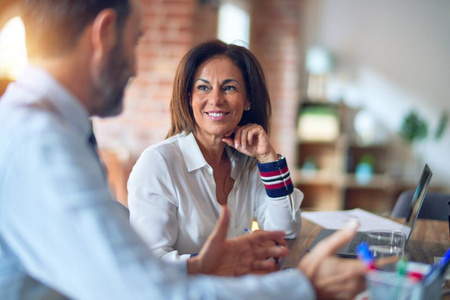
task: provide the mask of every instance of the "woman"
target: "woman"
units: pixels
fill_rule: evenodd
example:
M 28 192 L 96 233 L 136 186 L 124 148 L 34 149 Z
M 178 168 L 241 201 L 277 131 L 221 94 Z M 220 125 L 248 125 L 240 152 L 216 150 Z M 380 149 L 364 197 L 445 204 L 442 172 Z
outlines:
M 157 256 L 165 260 L 185 260 L 197 253 L 212 231 L 220 213 L 221 205 L 227 205 L 232 213 L 228 237 L 243 235 L 245 228 L 251 228 L 253 219 L 257 219 L 260 228 L 266 230 L 284 230 L 289 238 L 294 238 L 299 231 L 301 224 L 299 208 L 304 195 L 298 190 L 293 188 L 285 158 L 276 153 L 268 138 L 271 107 L 262 69 L 253 54 L 243 47 L 226 44 L 217 40 L 201 44 L 189 51 L 181 61 L 176 74 L 170 107 L 171 115 L 171 126 L 166 140 L 150 147 L 145 150 L 134 167 L 128 183 L 130 216 L 132 224 Z

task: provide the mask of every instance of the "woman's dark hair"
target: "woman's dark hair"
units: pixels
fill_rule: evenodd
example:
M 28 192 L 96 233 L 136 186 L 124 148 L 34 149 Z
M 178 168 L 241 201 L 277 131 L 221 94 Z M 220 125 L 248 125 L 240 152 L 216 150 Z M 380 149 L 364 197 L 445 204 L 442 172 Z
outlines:
M 172 96 L 170 104 L 171 122 L 171 127 L 166 138 L 173 136 L 184 131 L 190 133 L 195 131 L 195 121 L 193 112 L 190 103 L 189 96 L 192 92 L 194 81 L 194 76 L 199 66 L 204 62 L 216 56 L 221 55 L 228 57 L 241 71 L 245 83 L 248 101 L 251 103 L 251 110 L 245 111 L 239 125 L 254 123 L 261 125 L 269 135 L 270 128 L 271 106 L 264 75 L 261 67 L 255 56 L 247 49 L 243 47 L 231 44 L 227 44 L 218 40 L 212 40 L 198 45 L 189 51 L 182 59 L 179 65 L 175 76 Z
M 125 21 L 130 11 L 130 5 L 129 0 L 22 0 L 22 12 L 21 16 L 26 29 L 26 37 L 27 49 L 29 56 L 51 57 L 60 55 L 70 51 L 75 45 L 78 39 L 84 30 L 95 18 L 101 11 L 107 8 L 115 9 L 117 13 L 117 22 L 118 32 L 120 33 L 123 27 Z

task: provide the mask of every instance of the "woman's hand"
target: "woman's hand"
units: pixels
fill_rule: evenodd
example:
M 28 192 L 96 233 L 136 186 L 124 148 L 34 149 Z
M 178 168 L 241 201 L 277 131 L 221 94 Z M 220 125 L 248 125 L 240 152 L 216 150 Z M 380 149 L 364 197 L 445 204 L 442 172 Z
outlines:
M 272 146 L 270 142 L 269 138 L 264 130 L 260 125 L 254 124 L 248 124 L 244 126 L 238 126 L 233 130 L 226 133 L 222 139 L 223 142 L 234 148 L 240 152 L 249 156 L 254 157 L 261 163 L 271 162 L 278 160 L 277 154 L 275 150 Z

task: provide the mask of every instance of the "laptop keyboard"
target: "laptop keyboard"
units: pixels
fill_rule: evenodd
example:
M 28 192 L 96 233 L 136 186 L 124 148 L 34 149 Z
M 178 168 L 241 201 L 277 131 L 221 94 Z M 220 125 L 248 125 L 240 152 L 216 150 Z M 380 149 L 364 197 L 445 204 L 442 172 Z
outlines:
M 346 251 L 350 254 L 356 254 L 356 249 L 360 242 L 362 242 L 364 238 L 365 234 L 364 232 L 358 232 L 354 238 L 349 246 L 348 251 Z

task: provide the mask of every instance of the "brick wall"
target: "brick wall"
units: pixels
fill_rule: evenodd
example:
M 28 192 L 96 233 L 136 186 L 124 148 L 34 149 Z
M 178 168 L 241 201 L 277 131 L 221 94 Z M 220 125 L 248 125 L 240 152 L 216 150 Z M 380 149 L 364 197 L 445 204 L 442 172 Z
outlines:
M 112 179 L 117 195 L 125 195 L 120 201 L 126 203 L 125 185 L 131 167 L 145 148 L 164 139 L 170 124 L 169 104 L 174 74 L 181 58 L 191 47 L 202 41 L 216 37 L 218 16 L 216 7 L 212 5 L 203 5 L 197 0 L 141 0 L 145 16 L 145 24 L 146 33 L 138 48 L 138 76 L 127 90 L 125 98 L 125 109 L 121 116 L 111 119 L 95 120 L 95 129 L 99 144 L 103 152 L 114 152 L 124 164 L 123 168 L 110 167 L 110 177 L 122 177 L 124 182 L 117 187 L 117 180 Z M 298 62 L 297 47 L 299 41 L 298 34 L 298 9 L 296 0 L 275 1 L 271 0 L 250 0 L 250 13 L 252 18 L 250 47 L 261 63 L 265 72 L 273 105 L 272 139 L 279 153 L 283 153 L 293 165 L 294 158 L 295 116 L 298 98 L 297 85 L 298 77 L 297 66 Z M 121 174 L 113 174 L 120 170 Z
M 298 0 L 285 0 L 281 1 L 265 0 L 252 0 L 251 17 L 251 35 L 250 48 L 262 65 L 266 76 L 273 109 L 271 141 L 278 152 L 286 156 L 291 169 L 294 167 L 295 159 L 296 117 L 299 98 L 298 84 L 299 80 L 299 58 L 300 28 L 299 23 L 300 9 Z

